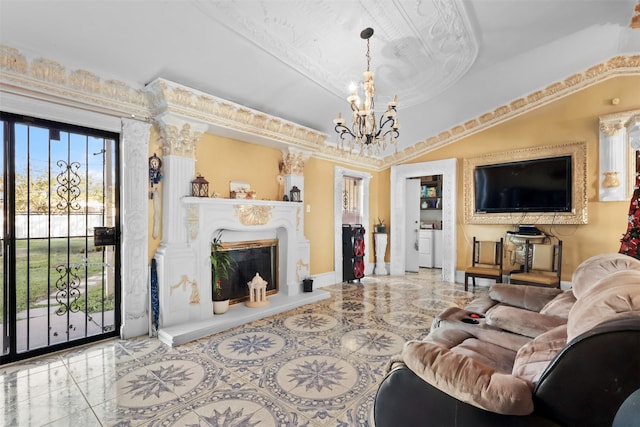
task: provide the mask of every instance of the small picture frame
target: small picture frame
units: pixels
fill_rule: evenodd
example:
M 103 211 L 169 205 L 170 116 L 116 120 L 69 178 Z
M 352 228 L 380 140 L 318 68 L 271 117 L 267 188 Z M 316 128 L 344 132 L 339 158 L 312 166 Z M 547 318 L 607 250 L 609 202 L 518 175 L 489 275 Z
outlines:
M 250 184 L 246 182 L 236 181 L 230 181 L 230 199 L 245 199 L 250 198 L 251 188 Z

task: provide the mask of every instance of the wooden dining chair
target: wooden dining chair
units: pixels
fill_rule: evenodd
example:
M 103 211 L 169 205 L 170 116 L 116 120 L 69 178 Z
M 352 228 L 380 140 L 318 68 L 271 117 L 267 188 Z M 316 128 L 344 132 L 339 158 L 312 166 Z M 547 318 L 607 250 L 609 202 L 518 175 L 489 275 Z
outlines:
M 465 292 L 468 288 L 469 279 L 470 277 L 474 288 L 476 284 L 475 278 L 485 278 L 494 280 L 498 283 L 502 283 L 503 265 L 503 237 L 498 241 L 487 241 L 477 240 L 475 236 L 473 237 L 472 260 L 472 265 L 465 269 Z
M 560 288 L 561 276 L 562 252 L 562 240 L 555 244 L 549 243 L 532 243 L 527 240 L 525 244 L 525 260 L 523 272 L 513 272 L 510 276 L 510 283 L 517 284 Z

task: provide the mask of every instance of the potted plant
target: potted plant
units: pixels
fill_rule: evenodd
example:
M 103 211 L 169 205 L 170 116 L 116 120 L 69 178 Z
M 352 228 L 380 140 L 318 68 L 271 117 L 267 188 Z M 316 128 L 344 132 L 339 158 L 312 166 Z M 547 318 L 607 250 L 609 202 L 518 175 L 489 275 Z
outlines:
M 378 217 L 378 221 L 376 225 L 375 226 L 376 232 L 381 233 L 386 233 L 386 225 L 384 224 L 384 220 Z
M 211 247 L 211 254 L 210 258 L 212 270 L 212 292 L 213 310 L 215 314 L 221 314 L 227 311 L 229 304 L 229 297 L 223 292 L 222 283 L 222 279 L 227 279 L 232 271 L 233 266 L 233 262 L 228 251 L 223 250 L 221 240 L 222 232 L 219 232 L 217 236 L 212 240 Z

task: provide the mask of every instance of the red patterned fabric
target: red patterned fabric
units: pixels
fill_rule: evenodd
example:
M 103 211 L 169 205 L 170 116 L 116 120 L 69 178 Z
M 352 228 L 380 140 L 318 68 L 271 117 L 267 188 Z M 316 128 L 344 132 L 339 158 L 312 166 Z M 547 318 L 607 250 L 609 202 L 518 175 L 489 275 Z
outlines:
M 636 178 L 635 189 L 631 199 L 628 220 L 628 226 L 627 231 L 622 238 L 619 253 L 625 254 L 640 260 L 640 252 L 638 247 L 640 244 L 640 160 L 639 162 L 640 152 L 636 152 Z

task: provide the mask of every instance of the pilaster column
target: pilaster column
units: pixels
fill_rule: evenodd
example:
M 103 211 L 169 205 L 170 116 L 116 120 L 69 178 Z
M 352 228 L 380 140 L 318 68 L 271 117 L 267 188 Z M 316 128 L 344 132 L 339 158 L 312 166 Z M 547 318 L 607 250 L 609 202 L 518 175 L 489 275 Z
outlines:
M 599 169 L 600 173 L 599 184 L 599 197 L 601 201 L 611 201 L 626 200 L 627 185 L 626 174 L 627 151 L 625 141 L 626 133 L 623 121 L 618 118 L 605 120 L 600 120 L 599 133 L 600 138 L 599 145 L 600 156 Z
M 148 230 L 147 226 L 148 216 L 148 185 L 148 159 L 150 127 L 149 123 L 128 119 L 122 119 L 122 128 L 120 148 L 121 176 L 121 225 L 122 233 L 121 237 L 122 287 L 122 314 L 121 337 L 125 339 L 145 334 L 149 328 L 148 309 Z
M 191 195 L 191 182 L 195 177 L 195 145 L 208 127 L 204 124 L 186 121 L 170 114 L 166 114 L 156 118 L 156 123 L 159 133 L 164 156 L 163 160 L 162 231 L 162 240 L 155 256 L 157 263 L 160 312 L 159 324 L 161 328 L 201 319 L 203 311 L 210 310 L 211 301 L 200 301 L 194 307 L 190 299 L 191 288 L 179 284 L 189 282 L 200 295 L 208 295 L 195 280 L 197 271 L 196 264 L 196 252 L 189 246 L 187 213 L 181 201 L 183 197 Z
M 599 201 L 625 201 L 631 196 L 633 185 L 633 159 L 632 150 L 629 146 L 628 135 L 628 130 L 624 125 L 634 116 L 640 114 L 640 110 L 631 110 L 599 117 Z
M 283 155 L 281 165 L 281 173 L 284 178 L 284 191 L 286 195 L 290 195 L 290 191 L 295 185 L 300 191 L 300 198 L 303 203 L 296 203 L 299 205 L 296 210 L 296 245 L 295 249 L 296 267 L 296 282 L 301 283 L 303 279 L 310 277 L 310 245 L 304 234 L 304 207 L 305 203 L 304 190 L 304 163 L 309 158 L 311 153 L 300 149 L 290 147 L 282 151 Z
M 282 169 L 282 173 L 284 177 L 284 190 L 286 195 L 290 195 L 290 191 L 295 185 L 300 191 L 301 200 L 305 201 L 304 194 L 304 165 L 310 156 L 311 153 L 298 149 L 289 147 L 289 148 L 283 150 Z
M 182 197 L 191 195 L 191 182 L 195 177 L 195 144 L 201 137 L 206 129 L 206 125 L 188 122 L 171 116 L 164 116 L 157 119 L 156 122 L 160 135 L 164 157 L 163 165 L 164 169 L 163 186 L 163 204 L 162 245 L 183 244 L 187 244 L 187 229 L 184 209 L 181 205 L 180 201 Z

